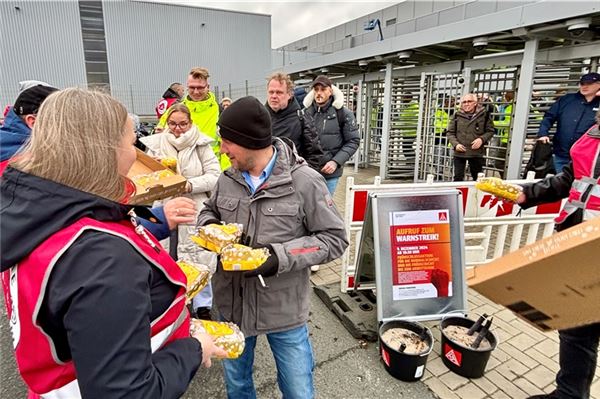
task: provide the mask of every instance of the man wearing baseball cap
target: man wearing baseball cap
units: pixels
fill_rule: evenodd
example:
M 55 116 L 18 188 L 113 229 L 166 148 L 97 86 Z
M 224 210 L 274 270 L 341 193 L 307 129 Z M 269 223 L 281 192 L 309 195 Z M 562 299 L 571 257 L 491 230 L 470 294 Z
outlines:
M 554 166 L 557 173 L 561 172 L 564 166 L 568 164 L 571 160 L 569 152 L 571 147 L 595 122 L 595 116 L 600 104 L 600 73 L 590 72 L 580 77 L 579 84 L 579 92 L 567 94 L 558 99 L 545 114 L 537 135 L 539 140 L 546 143 L 550 141 L 549 132 L 556 121 L 556 132 L 552 138 Z
M 310 303 L 310 266 L 328 262 L 341 256 L 348 245 L 343 223 L 321 175 L 306 164 L 281 138 L 272 137 L 269 111 L 255 97 L 244 97 L 232 103 L 221 115 L 218 122 L 222 141 L 220 151 L 229 157 L 233 166 L 222 173 L 212 194 L 198 217 L 198 226 L 216 223 L 239 223 L 243 225 L 242 244 L 255 248 L 267 248 L 270 255 L 262 265 L 251 271 L 224 271 L 220 265 L 212 278 L 214 297 L 221 319 L 239 325 L 246 338 L 244 353 L 237 359 L 225 359 L 223 363 L 228 398 L 256 397 L 252 374 L 255 344 L 258 335 L 265 334 L 276 361 L 279 388 L 284 398 L 314 398 L 313 373 L 314 360 L 307 325 Z
M 52 93 L 59 90 L 43 82 L 39 82 L 35 81 L 35 84 L 27 86 L 24 82 L 20 82 L 21 87 L 25 88 L 18 96 L 12 108 L 8 111 L 4 123 L 0 128 L 0 152 L 1 172 L 9 158 L 13 156 L 29 137 L 33 126 L 35 122 L 37 113 L 43 101 Z
M 324 153 L 323 165 L 320 171 L 326 180 L 329 191 L 332 195 L 343 172 L 343 166 L 354 154 L 358 149 L 360 142 L 359 130 L 353 112 L 344 106 L 344 95 L 332 82 L 328 77 L 321 75 L 314 79 L 311 85 L 312 89 L 303 100 L 303 104 L 306 108 L 305 113 L 314 120 L 314 124 L 319 135 L 319 139 Z

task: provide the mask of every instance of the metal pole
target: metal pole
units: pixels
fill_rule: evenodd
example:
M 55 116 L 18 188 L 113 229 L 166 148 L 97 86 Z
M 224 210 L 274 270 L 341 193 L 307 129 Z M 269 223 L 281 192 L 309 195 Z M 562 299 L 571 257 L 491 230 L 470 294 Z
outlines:
M 363 119 L 362 108 L 364 99 L 363 90 L 363 80 L 361 79 L 358 83 L 358 88 L 359 88 L 358 92 L 356 110 L 356 119 L 360 127 Z M 361 160 L 361 144 L 359 143 L 358 149 L 354 155 L 355 159 L 354 168 L 354 172 L 357 173 L 358 172 L 359 164 Z M 366 140 L 366 131 L 363 131 L 361 135 L 363 141 Z M 362 126 L 366 126 L 366 124 L 362 124 Z
M 386 69 L 384 81 L 383 113 L 382 135 L 381 140 L 380 169 L 379 177 L 384 180 L 387 176 L 388 160 L 388 148 L 390 129 L 391 100 L 392 96 L 392 80 L 393 64 L 391 63 L 386 64 Z
M 538 38 L 534 38 L 527 41 L 525 44 L 518 85 L 512 132 L 509 132 L 509 139 L 508 166 L 506 175 L 506 179 L 517 179 L 520 174 L 528 120 L 529 108 L 531 97 L 536 64 L 536 55 L 538 47 Z
M 421 144 L 421 140 L 423 127 L 423 122 L 425 106 L 426 73 L 422 73 L 420 82 L 419 103 L 419 110 L 417 127 L 416 142 L 415 167 L 413 181 L 416 182 L 418 181 L 421 158 L 422 153 L 423 149 Z
M 249 91 L 248 80 L 245 80 L 245 96 L 248 96 L 249 95 Z
M 230 82 L 228 86 L 229 91 L 229 95 L 228 96 L 230 99 L 232 96 L 232 87 Z
M 135 113 L 135 109 L 133 95 L 132 85 L 130 83 L 129 87 L 131 103 L 131 111 L 134 115 Z

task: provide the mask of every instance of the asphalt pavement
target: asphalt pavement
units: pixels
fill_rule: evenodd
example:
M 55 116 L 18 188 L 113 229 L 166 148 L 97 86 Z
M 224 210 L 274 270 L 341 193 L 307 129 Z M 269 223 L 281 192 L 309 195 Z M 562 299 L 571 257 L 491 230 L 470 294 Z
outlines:
M 390 398 L 432 399 L 437 397 L 421 382 L 406 383 L 395 379 L 386 372 L 381 362 L 376 343 L 365 343 L 352 337 L 332 312 L 313 293 L 309 325 L 315 358 L 315 384 L 317 397 L 322 398 L 340 399 L 379 398 L 383 399 Z M 22 398 L 26 396 L 26 390 L 16 370 L 5 307 L 2 302 L 0 322 L 0 398 Z M 266 340 L 264 336 L 259 338 L 256 350 L 254 373 L 258 398 L 276 398 L 281 396 L 277 386 L 275 364 Z M 222 368 L 219 361 L 215 361 L 210 369 L 200 369 L 183 397 L 188 399 L 197 398 L 226 398 L 226 392 L 222 375 Z

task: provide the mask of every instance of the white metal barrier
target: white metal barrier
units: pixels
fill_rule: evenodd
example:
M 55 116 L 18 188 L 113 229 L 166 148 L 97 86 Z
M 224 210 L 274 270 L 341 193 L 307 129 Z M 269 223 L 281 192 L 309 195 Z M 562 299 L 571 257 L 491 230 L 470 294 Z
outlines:
M 354 184 L 354 177 L 347 177 L 344 223 L 351 246 L 343 256 L 341 286 L 341 291 L 346 292 L 354 287 L 354 278 L 363 222 L 365 215 L 368 193 L 410 189 L 455 188 L 462 192 L 465 236 L 465 255 L 467 271 L 465 275 L 469 275 L 474 268 L 485 264 L 505 254 L 552 234 L 554 229 L 554 220 L 562 206 L 562 201 L 542 205 L 524 210 L 514 203 L 501 200 L 494 196 L 476 189 L 473 181 L 465 182 L 433 182 L 433 176 L 428 176 L 427 183 L 393 184 L 381 184 L 381 177 L 374 177 L 374 184 L 360 185 Z M 512 183 L 519 184 L 533 181 L 533 179 L 508 181 Z

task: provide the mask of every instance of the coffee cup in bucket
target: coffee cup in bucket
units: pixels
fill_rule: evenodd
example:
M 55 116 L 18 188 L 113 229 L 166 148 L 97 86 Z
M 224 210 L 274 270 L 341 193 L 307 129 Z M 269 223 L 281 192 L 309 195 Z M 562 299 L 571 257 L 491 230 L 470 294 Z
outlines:
M 477 330 L 473 332 L 472 337 L 464 337 L 469 338 L 461 342 L 449 336 L 449 330 L 443 331 L 448 327 L 456 326 L 462 329 L 465 333 L 475 325 L 476 321 L 463 317 L 458 317 L 454 316 L 443 319 L 440 325 L 441 335 L 441 339 L 442 361 L 450 370 L 466 378 L 478 378 L 483 376 L 488 361 L 492 351 L 497 347 L 497 340 L 495 336 L 489 329 L 491 322 L 490 318 L 486 324 L 480 322 Z M 474 341 L 478 346 L 480 341 L 481 345 L 476 348 L 472 347 L 470 341 Z
M 428 356 L 433 347 L 433 337 L 430 330 L 426 327 L 418 323 L 401 320 L 394 320 L 383 323 L 379 329 L 379 340 L 380 350 L 385 370 L 394 377 L 403 381 L 414 381 L 418 380 L 423 376 Z

